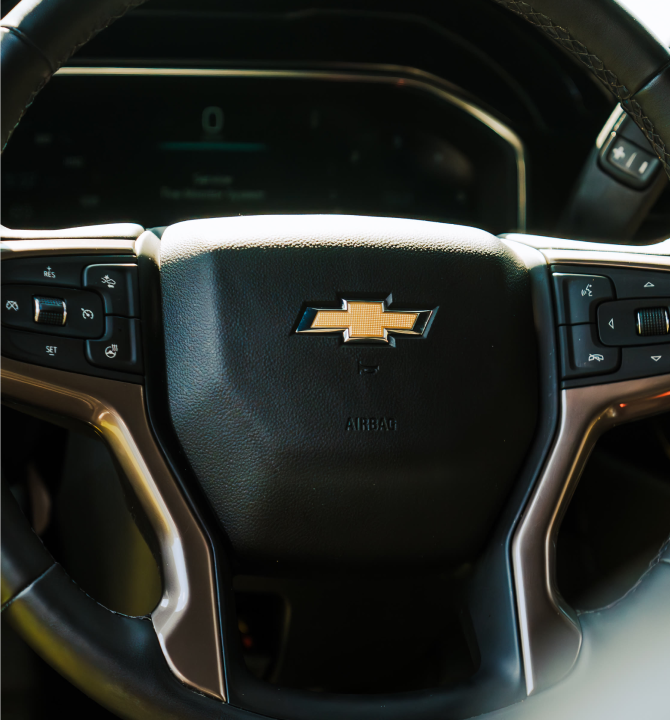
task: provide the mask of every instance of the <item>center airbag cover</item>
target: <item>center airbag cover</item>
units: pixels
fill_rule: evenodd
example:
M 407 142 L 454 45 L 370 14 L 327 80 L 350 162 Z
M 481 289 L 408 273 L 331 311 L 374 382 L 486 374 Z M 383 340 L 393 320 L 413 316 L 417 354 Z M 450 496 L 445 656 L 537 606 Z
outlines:
M 536 350 L 528 274 L 525 267 L 499 239 L 477 229 L 422 221 L 344 216 L 259 216 L 185 222 L 167 228 L 161 240 L 161 279 L 169 403 L 174 429 L 191 466 L 243 566 L 288 567 L 461 563 L 479 551 L 520 469 L 532 437 L 536 416 Z M 374 332 L 380 334 L 380 313 L 397 312 L 385 320 L 395 342 L 347 342 L 347 324 L 328 312 L 317 325 L 326 332 L 301 333 L 321 309 L 345 312 L 344 300 L 377 303 Z M 404 321 L 401 312 L 415 313 L 417 319 Z

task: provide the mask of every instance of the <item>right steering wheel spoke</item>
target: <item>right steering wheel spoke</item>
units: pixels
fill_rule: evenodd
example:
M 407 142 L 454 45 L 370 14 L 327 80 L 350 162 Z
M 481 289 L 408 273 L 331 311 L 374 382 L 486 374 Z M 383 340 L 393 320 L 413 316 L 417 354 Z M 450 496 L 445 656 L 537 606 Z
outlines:
M 557 536 L 565 512 L 596 441 L 604 432 L 617 425 L 660 413 L 669 409 L 669 331 L 667 322 L 669 307 L 669 266 L 668 241 L 657 246 L 629 247 L 511 234 L 504 237 L 512 245 L 520 243 L 534 247 L 544 253 L 555 295 L 560 375 L 559 430 L 515 532 L 512 547 L 514 576 L 527 694 L 532 695 L 557 683 L 572 670 L 582 645 L 582 629 L 576 613 L 563 599 L 556 584 L 555 561 Z M 639 313 L 655 309 L 657 316 L 650 330 L 642 330 Z M 542 322 L 553 323 L 548 316 Z

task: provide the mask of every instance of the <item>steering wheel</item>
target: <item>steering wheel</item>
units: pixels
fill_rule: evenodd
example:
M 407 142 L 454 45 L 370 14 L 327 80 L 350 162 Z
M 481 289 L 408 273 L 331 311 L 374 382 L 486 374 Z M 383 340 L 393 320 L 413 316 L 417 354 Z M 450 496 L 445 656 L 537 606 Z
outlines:
M 628 247 L 518 235 L 495 237 L 479 229 L 412 220 L 339 216 L 269 216 L 190 221 L 152 232 L 130 224 L 50 232 L 10 231 L 3 236 L 3 275 L 25 285 L 47 264 L 56 288 L 65 276 L 62 306 L 34 310 L 64 320 L 65 301 L 83 288 L 98 295 L 105 315 L 102 340 L 63 340 L 69 366 L 34 361 L 19 333 L 3 359 L 3 400 L 92 426 L 107 442 L 133 491 L 135 510 L 160 561 L 164 594 L 150 617 L 129 617 L 107 610 L 76 586 L 36 537 L 2 479 L 2 608 L 12 625 L 43 658 L 80 689 L 122 718 L 197 718 L 466 718 L 507 708 L 505 717 L 537 717 L 593 677 L 594 665 L 609 666 L 617 638 L 652 640 L 643 628 L 654 612 L 668 618 L 668 546 L 633 592 L 604 612 L 580 616 L 561 599 L 554 578 L 555 541 L 563 513 L 597 437 L 611 426 L 664 411 L 669 405 L 668 301 L 669 245 Z M 257 680 L 245 669 L 235 620 L 230 559 L 245 567 L 273 571 L 399 570 L 471 564 L 462 602 L 478 660 L 476 673 L 460 684 L 423 691 L 383 695 L 334 695 L 287 689 Z M 640 129 L 669 173 L 669 54 L 624 9 L 610 0 L 511 0 L 500 3 L 551 37 L 607 86 Z M 22 0 L 2 21 L 2 147 L 39 91 L 78 48 L 139 2 L 123 0 Z M 667 313 L 667 326 L 629 340 L 604 341 L 600 309 L 610 302 L 624 312 Z

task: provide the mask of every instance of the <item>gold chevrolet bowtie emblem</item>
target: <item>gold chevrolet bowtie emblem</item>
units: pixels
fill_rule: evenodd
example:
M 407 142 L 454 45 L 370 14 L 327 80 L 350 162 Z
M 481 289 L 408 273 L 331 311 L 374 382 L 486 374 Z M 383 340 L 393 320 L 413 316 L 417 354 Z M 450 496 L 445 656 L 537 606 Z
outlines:
M 419 337 L 425 336 L 438 308 L 431 310 L 389 310 L 388 306 L 391 302 L 391 295 L 383 300 L 342 300 L 340 309 L 307 307 L 296 330 L 300 334 L 317 334 L 342 333 L 345 342 L 363 342 L 384 343 L 394 346 L 394 339 L 390 334 Z

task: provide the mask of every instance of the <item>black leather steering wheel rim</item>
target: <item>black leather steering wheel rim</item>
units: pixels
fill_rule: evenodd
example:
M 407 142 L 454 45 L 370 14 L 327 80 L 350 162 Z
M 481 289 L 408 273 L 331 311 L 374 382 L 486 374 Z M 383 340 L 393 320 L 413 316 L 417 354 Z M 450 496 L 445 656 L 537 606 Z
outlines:
M 253 713 L 217 703 L 180 684 L 166 663 L 151 623 L 142 618 L 130 618 L 108 611 L 80 590 L 46 551 L 17 506 L 3 479 L 2 526 L 2 607 L 42 656 L 77 686 L 122 717 L 162 718 L 209 717 L 233 718 L 254 717 Z M 592 72 L 614 95 L 643 132 L 669 173 L 669 69 L 667 52 L 624 9 L 609 0 L 538 0 L 533 6 L 517 0 L 499 3 L 538 27 Z M 2 143 L 4 148 L 28 107 L 53 74 L 77 49 L 139 2 L 74 0 L 23 1 L 2 22 Z

